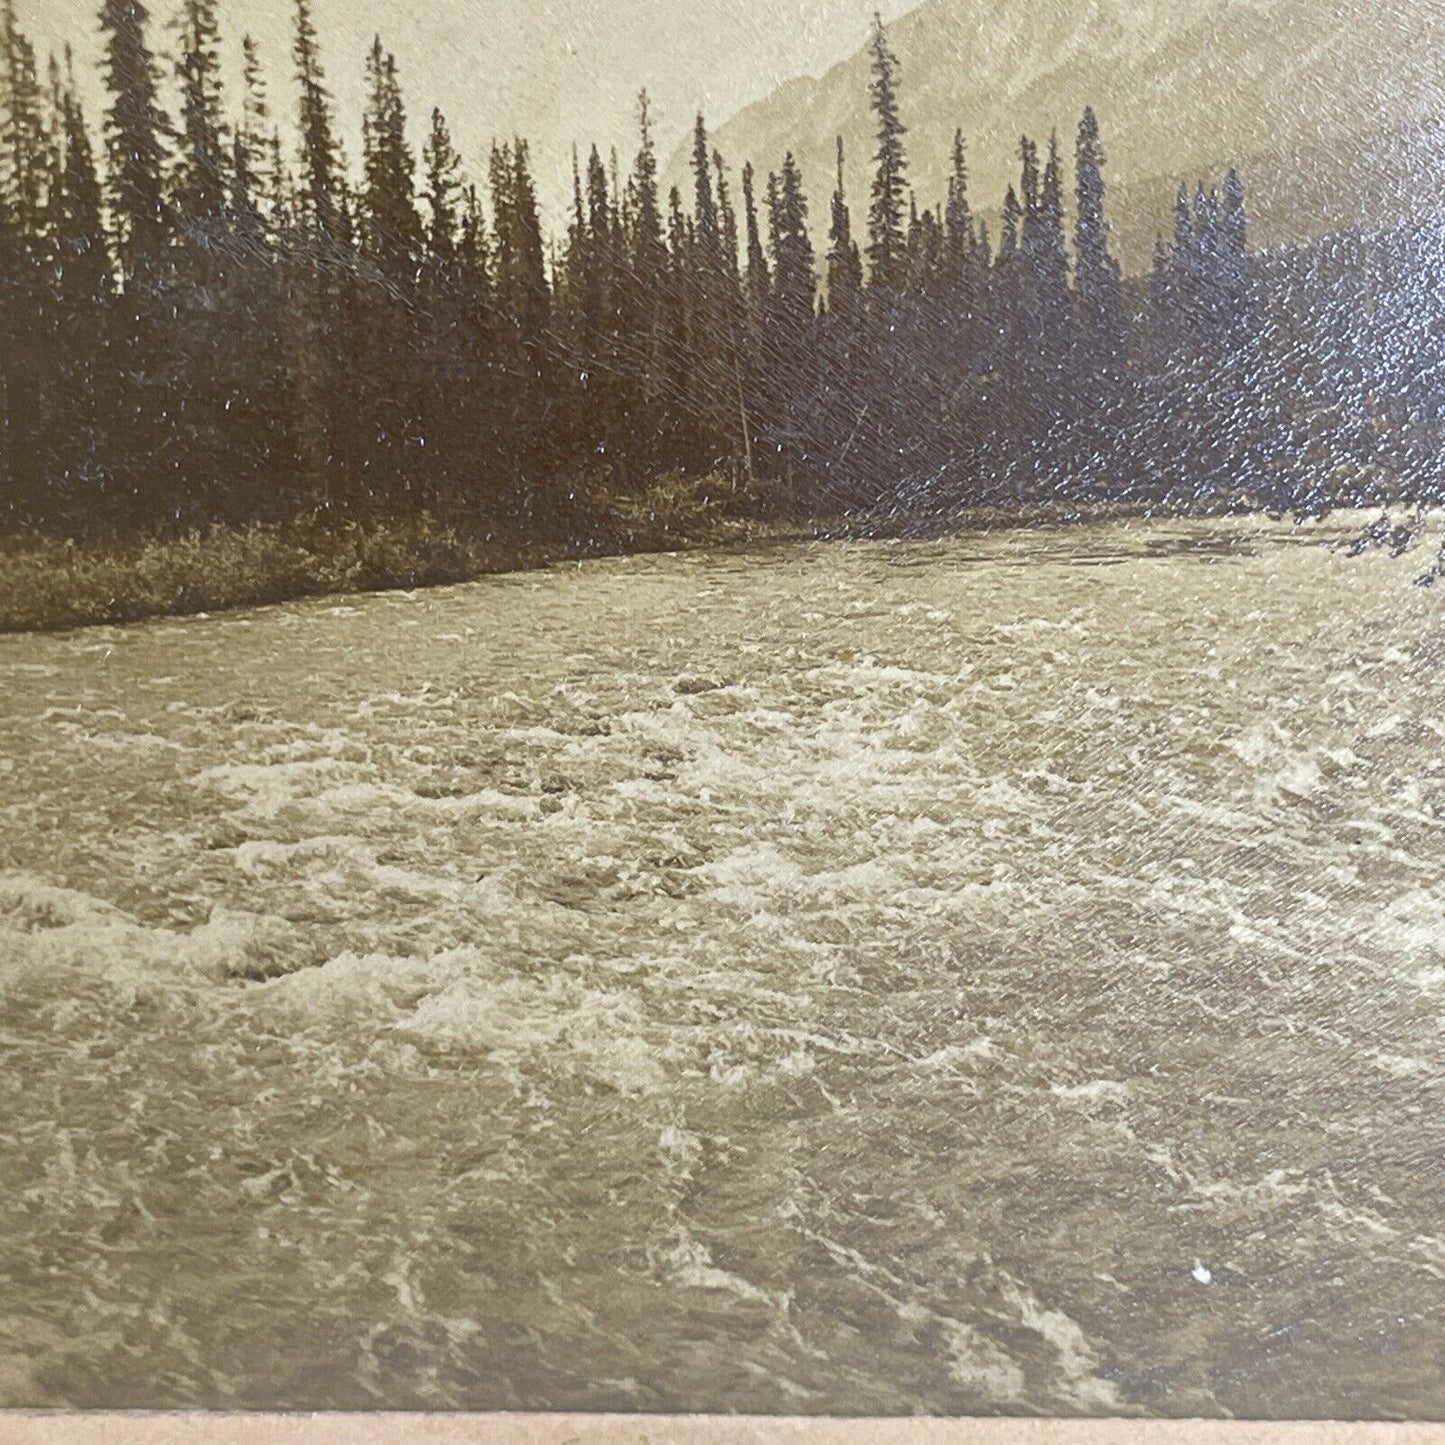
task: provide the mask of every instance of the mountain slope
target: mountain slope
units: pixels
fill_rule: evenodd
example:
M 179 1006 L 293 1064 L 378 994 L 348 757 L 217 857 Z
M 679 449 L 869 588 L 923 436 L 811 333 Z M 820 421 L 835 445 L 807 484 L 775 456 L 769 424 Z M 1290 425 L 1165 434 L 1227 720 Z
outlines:
M 1378 223 L 1432 204 L 1445 179 L 1438 148 L 1422 143 L 1445 115 L 1445 0 L 1077 0 L 928 0 L 890 26 L 890 40 L 899 58 L 913 182 L 920 206 L 935 205 L 944 193 L 952 131 L 961 125 L 969 144 L 974 208 L 993 215 L 1016 172 L 1019 134 L 1045 139 L 1055 128 L 1071 162 L 1074 128 L 1085 104 L 1095 105 L 1104 131 L 1116 245 L 1131 270 L 1145 267 L 1155 233 L 1169 229 L 1172 194 L 1180 179 L 1216 179 L 1233 163 L 1244 173 L 1260 243 L 1301 239 L 1362 221 Z M 825 225 L 835 135 L 845 138 L 854 223 L 861 223 L 866 206 L 872 124 L 868 109 L 869 55 L 862 49 L 820 78 L 794 79 L 720 128 L 716 142 L 732 163 L 751 159 L 764 174 L 793 148 L 808 180 L 815 226 Z

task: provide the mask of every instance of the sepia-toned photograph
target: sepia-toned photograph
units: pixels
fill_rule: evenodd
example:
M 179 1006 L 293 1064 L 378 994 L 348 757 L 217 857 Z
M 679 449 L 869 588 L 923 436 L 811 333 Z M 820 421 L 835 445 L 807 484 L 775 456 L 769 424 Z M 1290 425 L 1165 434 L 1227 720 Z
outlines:
M 1445 1408 L 1445 6 L 1434 0 L 673 0 L 0 0 L 0 1411 L 324 1412 L 806 1418 L 1440 1422 Z

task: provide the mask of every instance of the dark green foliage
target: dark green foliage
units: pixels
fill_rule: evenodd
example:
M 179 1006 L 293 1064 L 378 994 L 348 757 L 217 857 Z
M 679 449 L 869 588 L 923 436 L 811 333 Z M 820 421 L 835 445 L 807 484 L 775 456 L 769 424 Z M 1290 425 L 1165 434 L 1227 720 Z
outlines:
M 202 252 L 212 245 L 228 203 L 228 174 L 235 156 L 228 144 L 220 74 L 220 38 L 214 0 L 185 0 L 182 16 L 181 49 L 176 71 L 181 95 L 180 155 L 173 200 L 182 235 Z
M 737 221 L 731 198 L 731 191 L 727 176 L 727 168 L 721 153 L 715 150 L 712 157 L 717 197 L 717 209 L 720 240 L 721 261 L 728 280 L 734 293 L 739 277 L 739 259 Z
M 814 255 L 807 224 L 808 211 L 801 173 L 790 151 L 785 157 L 780 178 L 768 177 L 769 229 L 772 254 L 773 296 L 779 321 L 800 337 L 807 332 L 813 319 L 815 303 Z
M 243 37 L 244 73 L 244 95 L 241 121 L 236 130 L 233 165 L 232 209 L 240 228 L 256 238 L 283 225 L 287 219 L 287 182 L 279 132 L 275 126 L 256 42 L 249 34 Z
M 907 192 L 907 164 L 903 138 L 907 132 L 900 115 L 897 87 L 899 64 L 888 43 L 881 16 L 875 15 L 871 46 L 872 66 L 871 101 L 875 117 L 877 147 L 868 226 L 871 285 L 886 289 L 898 289 L 904 278 L 906 236 L 904 228 L 904 199 Z
M 427 515 L 518 538 L 578 537 L 598 491 L 644 506 L 659 475 L 720 478 L 726 507 L 817 514 L 852 508 L 923 517 L 964 503 L 1112 499 L 1143 506 L 1236 502 L 1277 507 L 1440 493 L 1445 416 L 1437 382 L 1445 236 L 1428 224 L 1258 256 L 1249 253 L 1245 190 L 1238 175 L 1183 188 L 1149 278 L 1126 282 L 1109 248 L 1103 141 L 1091 110 L 1075 138 L 1070 233 L 1060 144 L 1020 140 L 1018 181 L 1006 196 L 996 257 L 974 207 L 964 137 L 956 134 L 946 197 L 914 197 L 908 189 L 896 60 L 875 22 L 871 95 L 878 132 L 864 248 L 845 193 L 841 142 L 820 259 L 801 172 L 791 153 L 775 159 L 762 197 L 752 163 L 733 173 L 696 118 L 688 193 L 663 197 L 647 95 L 639 99 L 639 148 L 628 172 L 594 148 L 576 156 L 564 240 L 548 245 L 525 139 L 494 146 L 479 190 L 440 112 L 431 111 L 417 162 L 395 62 L 378 37 L 366 59 L 367 99 L 355 190 L 349 185 L 307 0 L 295 0 L 296 151 L 289 175 L 255 44 L 244 43 L 244 89 L 233 121 L 223 105 L 214 0 L 180 0 L 174 133 L 165 118 L 141 0 L 104 0 L 106 186 L 69 72 L 53 63 L 46 86 L 12 8 L 0 1 L 0 509 L 8 528 L 129 532 L 331 516 L 377 524 Z
M 761 317 L 772 285 L 771 277 L 762 243 L 754 187 L 754 169 L 750 161 L 744 168 L 743 181 L 747 245 L 746 291 L 751 313 L 756 317 Z
M 18 26 L 13 0 L 6 0 L 0 11 L 0 41 L 3 45 L 3 123 L 0 127 L 0 183 L 3 187 L 6 216 L 18 241 L 33 250 L 43 237 L 46 193 L 54 160 L 49 144 L 34 50 Z
M 1080 123 L 1076 144 L 1075 233 L 1076 283 L 1082 332 L 1097 362 L 1112 365 L 1121 359 L 1125 338 L 1119 265 L 1108 249 L 1108 224 L 1105 216 L 1104 153 L 1097 119 L 1092 108 L 1087 108 Z
M 856 318 L 863 284 L 861 257 L 852 235 L 851 215 L 846 198 L 844 180 L 844 147 L 841 135 L 837 140 L 837 164 L 836 185 L 832 200 L 827 263 L 828 308 L 836 323 Z
M 1062 166 L 1057 136 L 1050 139 L 1049 152 L 1041 189 L 1034 241 L 1034 253 L 1040 289 L 1049 307 L 1048 320 L 1052 325 L 1061 325 L 1066 317 L 1064 299 L 1067 288 L 1069 264 L 1066 250 L 1065 235 Z
M 969 198 L 966 152 L 963 134 L 960 129 L 955 135 L 944 222 L 949 269 L 953 279 L 961 283 L 973 278 L 978 261 L 978 239 Z
M 142 278 L 161 262 L 169 237 L 170 216 L 165 197 L 164 167 L 170 123 L 160 108 L 158 66 L 145 38 L 150 15 L 141 0 L 105 0 L 99 21 L 105 38 L 105 76 L 111 99 L 106 119 L 107 152 L 109 157 L 110 203 L 117 230 L 116 253 L 126 283 Z
M 695 123 L 692 161 L 695 193 L 694 222 L 704 264 L 711 266 L 719 263 L 721 250 L 719 218 L 713 192 L 711 163 L 704 117 L 698 113 Z
M 445 118 L 439 109 L 433 108 L 430 132 L 423 155 L 426 178 L 426 202 L 429 214 L 427 237 L 432 259 L 445 268 L 455 260 L 460 222 L 459 208 L 462 192 L 461 159 L 455 149 Z
M 320 236 L 333 237 L 342 231 L 341 156 L 334 134 L 331 101 L 320 59 L 309 0 L 296 0 L 293 54 L 299 91 L 299 128 L 301 144 L 301 172 L 298 199 L 302 217 Z
M 103 218 L 103 196 L 83 111 L 70 84 L 61 95 L 62 143 L 58 184 L 54 192 L 54 215 L 58 293 L 66 305 L 78 311 L 87 305 L 104 303 L 112 288 L 113 276 Z
M 367 60 L 368 104 L 363 121 L 363 185 L 360 201 L 361 251 L 396 288 L 405 288 L 415 280 L 423 245 L 422 225 L 415 203 L 415 160 L 407 140 L 405 112 L 393 55 L 384 51 L 378 35 Z

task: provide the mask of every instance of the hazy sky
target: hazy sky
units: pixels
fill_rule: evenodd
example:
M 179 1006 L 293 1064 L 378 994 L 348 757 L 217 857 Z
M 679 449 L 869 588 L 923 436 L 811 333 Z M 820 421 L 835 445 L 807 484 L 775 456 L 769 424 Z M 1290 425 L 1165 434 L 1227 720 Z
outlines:
M 889 17 L 912 7 L 908 0 L 527 0 L 312 0 L 329 83 L 342 113 L 349 160 L 356 163 L 364 56 L 376 31 L 396 55 L 409 106 L 413 146 L 419 155 L 425 120 L 433 103 L 444 109 L 472 173 L 479 178 L 489 140 L 518 132 L 533 141 L 544 199 L 554 205 L 567 193 L 570 142 L 617 144 L 628 159 L 635 150 L 633 123 L 637 91 L 645 84 L 653 99 L 664 156 L 681 140 L 698 107 L 716 124 L 795 74 L 816 74 L 859 47 L 876 7 Z M 273 104 L 290 118 L 294 104 L 289 76 L 291 0 L 218 0 L 233 71 L 239 66 L 239 35 L 248 30 L 260 41 L 272 80 Z M 42 52 L 71 42 L 82 70 L 89 72 L 99 52 L 95 20 L 100 0 L 17 0 L 23 24 Z M 150 0 L 155 46 L 169 50 L 176 0 Z

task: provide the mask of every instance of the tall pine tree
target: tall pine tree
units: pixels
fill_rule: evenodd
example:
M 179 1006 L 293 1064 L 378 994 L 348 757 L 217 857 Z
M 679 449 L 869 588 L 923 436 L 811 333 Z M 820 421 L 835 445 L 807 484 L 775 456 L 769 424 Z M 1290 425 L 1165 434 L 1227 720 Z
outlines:
M 141 0 L 104 0 L 100 22 L 105 39 L 104 72 L 111 99 L 106 116 L 106 136 L 109 161 L 110 209 L 116 231 L 116 251 L 127 286 L 152 273 L 164 261 L 170 222 L 164 173 L 169 123 L 159 100 L 160 85 L 157 64 L 145 38 L 150 15 Z
M 181 101 L 181 149 L 174 192 L 176 215 L 181 232 L 203 256 L 211 248 L 214 237 L 228 208 L 230 171 L 234 153 L 229 152 L 222 91 L 219 30 L 214 0 L 185 0 L 181 18 L 181 47 L 176 69 Z
M 335 136 L 331 97 L 327 88 L 311 11 L 311 0 L 296 0 L 294 23 L 293 56 L 300 93 L 298 116 L 301 154 L 298 200 L 302 219 L 324 238 L 339 239 L 343 230 L 342 168 L 340 152 Z
M 845 155 L 843 138 L 839 136 L 836 141 L 836 182 L 832 200 L 827 264 L 828 311 L 836 322 L 847 323 L 856 316 L 862 289 L 862 266 L 858 248 L 852 236 L 851 216 L 845 193 L 844 172 Z
M 377 36 L 367 60 L 368 99 L 363 132 L 364 179 L 361 200 L 361 238 L 363 254 L 374 263 L 393 285 L 404 288 L 416 280 L 423 245 L 422 226 L 414 201 L 415 161 L 406 137 L 405 111 L 393 55 L 384 50 Z
M 1096 356 L 1107 363 L 1118 360 L 1123 346 L 1123 321 L 1119 264 L 1109 252 L 1109 229 L 1105 214 L 1105 187 L 1102 170 L 1106 159 L 1095 112 L 1091 106 L 1085 110 L 1079 126 L 1076 143 L 1076 204 L 1075 227 L 1076 288 L 1084 334 Z
M 907 161 L 903 138 L 907 131 L 901 119 L 897 97 L 898 60 L 890 48 L 880 14 L 875 14 L 870 48 L 872 67 L 870 95 L 876 126 L 875 172 L 872 189 L 868 231 L 868 251 L 871 285 L 896 291 L 903 283 L 906 251 L 905 200 L 907 192 Z

